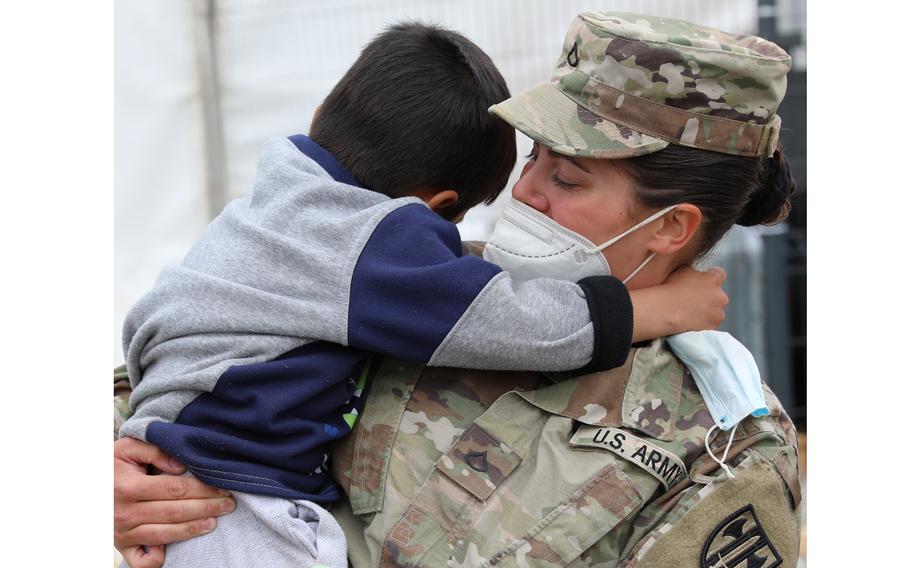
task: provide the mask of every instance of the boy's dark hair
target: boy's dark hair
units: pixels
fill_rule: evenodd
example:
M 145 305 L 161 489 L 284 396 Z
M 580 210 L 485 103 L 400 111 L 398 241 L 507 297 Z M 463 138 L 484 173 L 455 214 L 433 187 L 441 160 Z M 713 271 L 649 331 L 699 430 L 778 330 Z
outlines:
M 371 41 L 324 101 L 311 126 L 310 137 L 333 154 L 364 187 L 394 197 L 410 194 L 420 188 L 455 189 L 459 194 L 458 202 L 438 212 L 445 218 L 453 219 L 480 202 L 491 202 L 504 188 L 516 160 L 516 147 L 513 127 L 487 113 L 488 107 L 510 97 L 505 81 L 488 56 L 476 45 L 461 34 L 432 25 L 415 22 L 395 24 Z

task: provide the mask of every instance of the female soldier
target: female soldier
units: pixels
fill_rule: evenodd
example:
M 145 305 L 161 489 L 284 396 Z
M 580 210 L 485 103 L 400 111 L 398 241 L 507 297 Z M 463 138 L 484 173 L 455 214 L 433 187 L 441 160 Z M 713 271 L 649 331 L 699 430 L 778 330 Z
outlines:
M 351 510 L 336 513 L 344 524 L 353 566 L 657 566 L 745 568 L 795 566 L 798 555 L 798 506 L 800 501 L 794 428 L 773 393 L 764 389 L 770 414 L 759 418 L 727 417 L 710 407 L 712 392 L 699 392 L 690 375 L 701 372 L 723 381 L 723 367 L 683 366 L 663 339 L 635 348 L 623 368 L 549 385 L 539 375 L 515 375 L 496 381 L 478 372 L 411 368 L 388 360 L 373 386 L 359 431 L 335 454 L 336 475 L 349 494 Z M 774 114 L 783 96 L 790 59 L 780 47 L 756 37 L 730 34 L 680 21 L 627 14 L 586 13 L 573 20 L 551 81 L 521 93 L 490 110 L 536 141 L 507 209 L 484 249 L 484 256 L 518 276 L 576 279 L 593 274 L 613 273 L 631 289 L 659 284 L 675 269 L 706 253 L 733 224 L 777 223 L 786 216 L 794 186 L 776 140 L 781 120 Z M 717 356 L 736 358 L 727 345 Z

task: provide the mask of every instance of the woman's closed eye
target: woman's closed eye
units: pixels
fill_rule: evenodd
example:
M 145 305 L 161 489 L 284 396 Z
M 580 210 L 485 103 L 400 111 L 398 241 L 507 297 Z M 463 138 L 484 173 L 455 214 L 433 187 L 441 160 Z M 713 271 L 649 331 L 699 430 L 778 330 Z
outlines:
M 572 191 L 578 189 L 579 185 L 578 184 L 567 181 L 560 178 L 557 172 L 553 171 L 550 175 L 550 180 L 558 187 L 565 190 Z
M 549 178 L 552 183 L 558 187 L 565 190 L 574 190 L 578 188 L 579 184 L 566 180 L 559 176 L 559 172 L 555 169 L 549 174 Z M 533 162 L 537 160 L 538 154 L 538 149 L 536 143 L 532 150 L 525 157 L 529 162 Z

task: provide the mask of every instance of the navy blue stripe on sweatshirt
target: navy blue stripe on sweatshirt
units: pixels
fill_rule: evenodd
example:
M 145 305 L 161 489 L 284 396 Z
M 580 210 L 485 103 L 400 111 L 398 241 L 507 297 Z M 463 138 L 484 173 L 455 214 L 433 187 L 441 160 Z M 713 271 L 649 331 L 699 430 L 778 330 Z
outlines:
M 299 134 L 287 137 L 304 154 L 311 158 L 331 176 L 335 180 L 341 183 L 358 187 L 363 187 L 352 174 L 345 169 L 330 152 L 305 135 Z
M 460 236 L 456 227 L 423 205 L 416 203 L 397 208 L 379 223 L 361 252 L 352 275 L 349 303 L 348 326 L 348 344 L 359 348 L 416 362 L 428 362 L 437 348 L 482 290 L 501 269 L 492 263 L 464 254 Z
M 355 381 L 368 354 L 356 349 L 326 342 L 315 342 L 296 349 L 272 361 L 232 367 L 223 373 L 212 392 L 200 395 L 183 409 L 174 423 L 154 422 L 147 428 L 146 439 L 187 465 L 191 472 L 206 483 L 227 489 L 328 503 L 340 498 L 339 490 L 326 471 L 327 444 L 351 432 L 342 415 L 354 409 L 360 411 L 361 399 L 355 395 Z

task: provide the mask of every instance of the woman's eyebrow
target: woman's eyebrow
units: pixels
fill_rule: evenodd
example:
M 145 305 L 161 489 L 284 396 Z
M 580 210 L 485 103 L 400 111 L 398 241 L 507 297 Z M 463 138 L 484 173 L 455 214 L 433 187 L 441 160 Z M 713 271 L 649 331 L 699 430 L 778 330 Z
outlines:
M 578 161 L 573 157 L 558 153 L 549 148 L 546 148 L 551 158 L 555 158 L 562 159 L 568 161 L 574 165 L 587 173 L 591 173 L 589 169 L 584 166 Z

